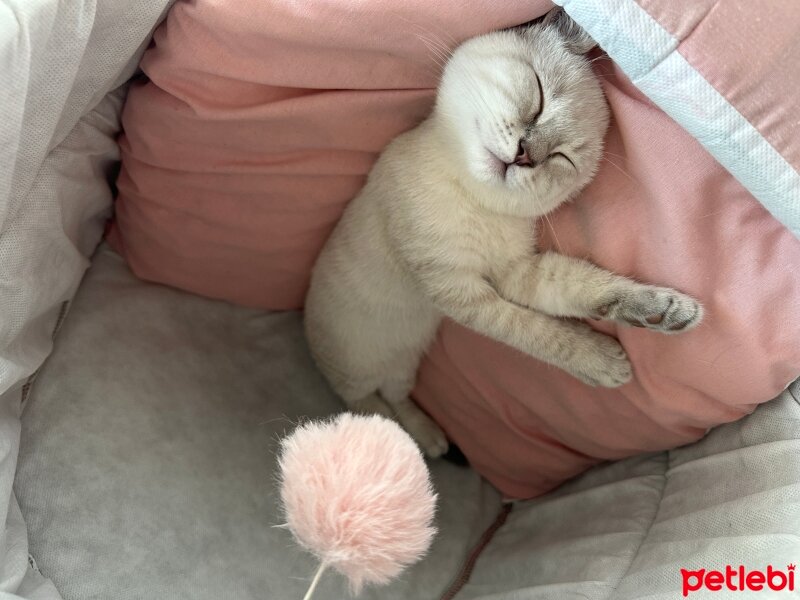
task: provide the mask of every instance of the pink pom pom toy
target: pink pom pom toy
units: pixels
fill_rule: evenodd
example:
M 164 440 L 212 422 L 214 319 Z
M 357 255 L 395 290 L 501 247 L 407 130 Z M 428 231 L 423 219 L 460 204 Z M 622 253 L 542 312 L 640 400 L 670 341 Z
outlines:
M 281 476 L 281 495 L 287 524 L 299 544 L 318 557 L 321 563 L 305 599 L 310 599 L 324 571 L 332 567 L 347 577 L 354 595 L 359 593 L 364 584 L 386 584 L 426 553 L 436 532 L 432 524 L 436 502 L 427 467 L 417 446 L 404 430 L 394 422 L 379 416 L 362 416 L 345 413 L 331 421 L 304 423 L 282 441 L 280 462 Z

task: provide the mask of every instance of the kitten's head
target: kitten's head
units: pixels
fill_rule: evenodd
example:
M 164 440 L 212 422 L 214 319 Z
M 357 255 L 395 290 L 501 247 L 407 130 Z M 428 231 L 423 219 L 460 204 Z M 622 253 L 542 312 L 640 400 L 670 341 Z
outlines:
M 554 9 L 539 22 L 529 26 L 491 33 L 468 41 L 456 49 L 446 67 L 438 93 L 435 118 L 445 128 L 450 156 L 482 192 L 492 198 L 493 207 L 502 212 L 535 216 L 548 212 L 583 188 L 596 172 L 602 153 L 603 138 L 608 125 L 609 113 L 600 85 L 584 55 L 595 45 L 591 38 L 560 9 Z

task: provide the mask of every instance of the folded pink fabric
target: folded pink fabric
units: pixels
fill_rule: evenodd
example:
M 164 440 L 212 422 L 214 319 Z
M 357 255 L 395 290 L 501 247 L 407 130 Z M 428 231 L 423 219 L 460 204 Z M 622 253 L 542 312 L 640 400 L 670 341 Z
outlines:
M 300 308 L 315 257 L 348 200 L 357 192 L 378 152 L 392 137 L 423 119 L 430 108 L 438 69 L 431 45 L 451 45 L 481 32 L 525 22 L 543 14 L 551 5 L 544 1 L 468 1 L 308 0 L 302 4 L 267 0 L 216 0 L 199 3 L 178 1 L 141 64 L 150 80 L 133 87 L 124 113 L 123 162 L 112 242 L 140 277 L 216 298 L 265 309 Z M 675 446 L 701 437 L 709 427 L 738 418 L 770 398 L 800 374 L 799 242 L 688 134 L 649 101 L 610 62 L 597 62 L 614 116 L 605 164 L 596 180 L 577 201 L 561 210 L 541 227 L 544 245 L 572 255 L 584 256 L 611 270 L 692 293 L 706 304 L 707 316 L 700 328 L 677 337 L 602 325 L 620 338 L 634 363 L 635 381 L 617 390 L 591 389 L 560 372 L 447 321 L 421 368 L 415 398 L 447 431 L 479 471 L 509 496 L 527 497 L 543 493 L 597 461 Z M 684 26 L 674 11 L 672 24 L 703 54 L 704 67 L 735 87 L 746 73 L 725 68 L 724 46 L 703 44 L 704 28 Z M 796 142 L 746 93 L 753 115 L 763 117 L 768 139 L 796 148 Z M 756 78 L 799 78 L 761 60 Z M 674 3 L 645 2 L 650 12 Z
M 546 0 L 508 2 L 452 0 L 446 2 L 370 0 L 284 2 L 277 0 L 208 0 L 201 2 L 178 1 L 155 35 L 154 45 L 146 54 L 141 65 L 151 82 L 133 86 L 123 116 L 123 165 L 112 244 L 125 255 L 135 272 L 143 278 L 250 306 L 283 309 L 302 307 L 310 268 L 346 203 L 359 190 L 377 154 L 389 140 L 422 120 L 431 108 L 439 70 L 431 47 L 448 45 L 486 31 L 518 24 L 544 13 L 551 5 Z

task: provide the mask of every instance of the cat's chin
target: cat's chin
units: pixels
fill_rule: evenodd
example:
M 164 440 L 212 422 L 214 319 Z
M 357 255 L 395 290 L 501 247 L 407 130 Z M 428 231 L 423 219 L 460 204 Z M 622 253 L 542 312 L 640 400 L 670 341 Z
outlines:
M 520 177 L 520 173 L 515 173 L 519 168 L 514 165 L 508 165 L 502 162 L 502 167 L 491 165 L 474 174 L 474 178 L 478 183 L 483 192 L 493 196 L 498 194 L 501 196 L 511 195 L 509 196 L 524 195 L 529 187 Z

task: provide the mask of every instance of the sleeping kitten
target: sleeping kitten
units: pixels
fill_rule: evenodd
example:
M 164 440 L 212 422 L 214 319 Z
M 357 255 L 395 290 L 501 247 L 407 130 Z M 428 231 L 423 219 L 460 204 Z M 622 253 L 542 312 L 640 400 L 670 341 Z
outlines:
M 594 42 L 558 8 L 537 25 L 478 36 L 457 48 L 446 66 L 432 115 L 417 127 L 393 140 L 376 163 L 363 190 L 349 205 L 316 262 L 306 303 L 305 328 L 314 358 L 332 386 L 352 410 L 396 417 L 430 457 L 445 453 L 448 441 L 439 427 L 409 399 L 421 357 L 433 339 L 443 316 L 564 370 L 591 386 L 617 387 L 631 380 L 631 365 L 620 343 L 576 319 L 608 319 L 668 333 L 687 330 L 701 321 L 702 309 L 694 299 L 671 289 L 644 285 L 601 269 L 585 261 L 550 252 L 535 253 L 532 222 L 574 196 L 591 180 L 599 164 L 609 113 L 600 86 L 584 56 Z

